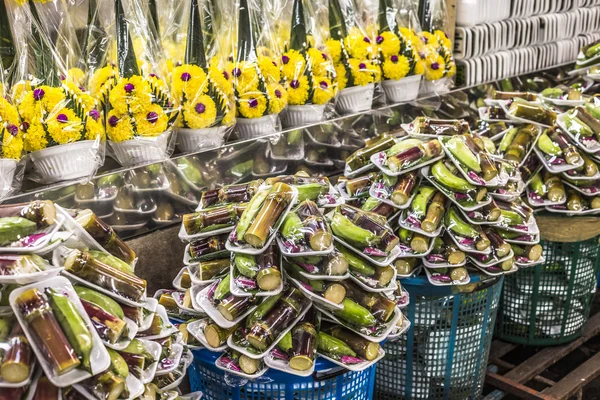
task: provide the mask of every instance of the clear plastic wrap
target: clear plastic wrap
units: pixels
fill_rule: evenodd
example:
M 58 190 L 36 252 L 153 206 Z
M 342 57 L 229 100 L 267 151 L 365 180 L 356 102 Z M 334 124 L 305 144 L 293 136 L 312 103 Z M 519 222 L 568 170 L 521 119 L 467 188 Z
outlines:
M 312 124 L 320 121 L 323 117 L 326 106 L 333 98 L 336 92 L 335 70 L 333 62 L 321 33 L 316 24 L 315 13 L 319 3 L 306 2 L 302 0 L 288 1 L 282 16 L 283 21 L 277 38 L 283 41 L 283 53 L 281 59 L 282 80 L 288 93 L 288 105 L 281 115 L 282 124 L 284 128 Z
M 35 358 L 32 353 L 30 345 L 20 325 L 12 314 L 9 314 L 0 316 L 0 345 L 2 349 L 2 360 L 0 370 L 0 391 L 10 388 L 22 387 L 28 384 L 31 380 L 35 364 Z
M 283 279 L 281 271 L 282 258 L 278 246 L 274 243 L 271 244 L 263 253 L 255 256 L 246 254 L 236 253 L 231 253 L 231 268 L 230 289 L 233 294 L 237 296 L 271 296 L 279 294 L 283 288 Z
M 165 59 L 161 45 L 154 40 L 157 36 L 153 21 L 148 18 L 147 3 L 137 0 L 124 1 L 116 0 L 111 21 L 114 21 L 114 28 L 110 29 L 111 34 L 115 34 L 116 60 L 117 70 L 109 63 L 97 71 L 95 85 L 106 109 L 107 135 L 112 156 L 123 166 L 131 166 L 159 161 L 168 158 L 173 151 L 175 139 L 172 127 L 179 113 L 179 108 L 174 106 L 166 83 L 167 71 Z
M 333 251 L 333 238 L 329 226 L 321 212 L 320 212 L 316 203 L 308 199 L 303 201 L 285 217 L 280 232 L 281 236 L 280 245 L 282 252 L 287 256 L 320 255 L 327 255 Z
M 53 183 L 58 181 L 92 177 L 103 162 L 105 134 L 102 110 L 97 100 L 82 88 L 85 80 L 80 49 L 76 39 L 75 30 L 68 13 L 66 2 L 50 1 L 46 2 L 26 2 L 13 13 L 15 23 L 24 24 L 20 26 L 19 45 L 19 69 L 15 73 L 15 84 L 13 88 L 13 96 L 22 119 L 21 127 L 24 133 L 24 150 L 30 152 L 29 157 L 33 167 L 29 178 L 42 183 Z
M 441 144 L 437 139 L 433 139 L 427 142 L 405 136 L 405 137 L 398 139 L 396 144 L 387 150 L 373 154 L 370 158 L 371 162 L 385 174 L 391 176 L 399 176 L 432 163 L 443 158 L 444 154 Z
M 23 148 L 23 134 L 20 117 L 16 107 L 10 100 L 10 94 L 12 79 L 16 66 L 17 57 L 15 43 L 9 15 L 10 10 L 4 1 L 0 6 L 0 38 L 3 44 L 0 48 L 0 121 L 2 125 L 0 132 L 0 200 L 20 190 L 24 171 Z
M 184 153 L 217 147 L 223 144 L 226 135 L 235 122 L 235 108 L 229 73 L 227 67 L 225 50 L 215 38 L 214 29 L 217 23 L 214 8 L 219 6 L 210 1 L 202 2 L 195 0 L 188 2 L 167 2 L 163 5 L 154 1 L 148 2 L 150 15 L 157 14 L 160 21 L 158 27 L 164 50 L 168 57 L 168 67 L 171 77 L 174 103 L 182 109 L 176 124 L 178 132 L 178 147 Z M 219 35 L 230 36 L 228 32 L 220 31 Z
M 279 127 L 278 115 L 287 105 L 288 98 L 286 89 L 280 84 L 281 76 L 279 61 L 280 57 L 280 50 L 274 32 L 274 22 L 281 9 L 279 2 L 262 2 L 255 0 L 240 0 L 231 5 L 227 12 L 230 17 L 228 21 L 234 25 L 237 35 L 230 35 L 235 41 L 229 47 L 233 49 L 233 62 L 229 66 L 228 71 L 232 76 L 237 119 L 236 126 L 240 138 L 247 139 L 275 132 Z
M 374 84 L 380 80 L 381 70 L 377 60 L 377 49 L 373 35 L 373 31 L 368 29 L 361 16 L 351 0 L 328 0 L 329 22 L 329 34 L 326 44 L 333 59 L 339 93 L 336 102 L 336 108 L 341 114 L 353 113 L 367 110 L 371 108 L 374 90 Z

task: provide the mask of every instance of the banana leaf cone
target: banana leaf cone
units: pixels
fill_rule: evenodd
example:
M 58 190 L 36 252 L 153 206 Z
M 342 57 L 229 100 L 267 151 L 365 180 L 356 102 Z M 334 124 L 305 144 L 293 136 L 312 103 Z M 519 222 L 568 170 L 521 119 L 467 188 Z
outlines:
M 389 4 L 388 0 L 379 0 L 378 20 L 379 28 L 379 33 L 390 31 L 398 35 L 398 27 L 396 21 L 395 14 L 393 8 Z
M 31 52 L 29 57 L 32 62 L 33 71 L 29 71 L 35 76 L 44 80 L 44 84 L 54 87 L 59 87 L 61 84 L 59 77 L 58 67 L 54 58 L 54 47 L 49 38 L 45 33 L 43 28 L 43 24 L 38 13 L 35 2 L 29 0 L 28 4 L 32 19 L 31 24 L 31 39 L 28 44 L 28 48 Z
M 290 39 L 290 49 L 296 50 L 302 53 L 305 52 L 308 42 L 307 38 L 303 4 L 303 0 L 294 0 L 292 14 L 291 26 Z
M 344 16 L 342 12 L 339 0 L 328 0 L 329 16 L 329 25 L 330 37 L 335 40 L 342 40 L 348 35 L 346 26 Z
M 12 82 L 11 75 L 13 69 L 13 65 L 16 54 L 15 45 L 5 1 L 0 4 L 0 71 L 0 77 L 4 78 L 0 82 Z M 4 70 L 5 67 L 9 72 L 8 76 L 3 76 Z
M 254 62 L 258 61 L 257 50 L 257 38 L 259 33 L 256 31 L 256 27 L 252 22 L 250 10 L 248 4 L 248 0 L 240 0 L 239 6 L 238 29 L 237 58 L 237 62 L 247 61 Z
M 125 78 L 130 78 L 133 76 L 139 76 L 140 72 L 138 67 L 137 58 L 135 54 L 133 45 L 129 31 L 126 18 L 121 0 L 115 0 L 115 11 L 116 35 L 119 75 Z
M 99 17 L 99 9 L 97 0 L 89 0 L 88 5 L 88 14 L 84 41 L 82 47 L 82 51 L 88 56 L 83 60 L 88 71 L 94 71 L 106 64 L 107 42 L 107 33 L 100 24 Z
M 190 5 L 190 14 L 187 37 L 185 56 L 185 64 L 190 64 L 199 66 L 206 70 L 207 66 L 201 20 L 198 0 L 191 0 Z

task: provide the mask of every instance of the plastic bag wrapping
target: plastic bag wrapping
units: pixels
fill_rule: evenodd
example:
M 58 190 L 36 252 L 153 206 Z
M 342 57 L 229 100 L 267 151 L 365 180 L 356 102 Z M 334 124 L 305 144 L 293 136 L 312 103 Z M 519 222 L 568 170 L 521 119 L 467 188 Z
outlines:
M 336 90 L 335 71 L 332 59 L 326 46 L 322 32 L 317 25 L 315 14 L 319 5 L 299 0 L 289 1 L 284 9 L 277 30 L 277 37 L 281 43 L 282 53 L 281 61 L 282 81 L 288 93 L 288 106 L 281 114 L 282 123 L 284 127 L 300 126 L 315 123 L 323 119 L 326 106 L 334 97 Z
M 197 151 L 221 146 L 227 133 L 231 130 L 235 121 L 235 109 L 230 75 L 226 67 L 225 49 L 219 41 L 215 40 L 216 16 L 213 12 L 213 5 L 209 2 L 202 3 L 194 0 L 190 2 L 181 2 L 179 7 L 165 6 L 170 21 L 161 33 L 161 39 L 168 57 L 176 63 L 171 70 L 171 83 L 175 104 L 182 109 L 176 124 L 178 132 L 178 148 L 184 152 Z M 221 30 L 218 35 L 228 36 L 231 34 Z M 224 27 L 230 30 L 230 25 Z M 149 2 L 150 6 L 155 2 Z
M 330 0 L 328 4 L 329 26 L 328 39 L 326 43 L 333 60 L 336 73 L 337 85 L 339 92 L 336 102 L 336 109 L 343 114 L 364 111 L 371 108 L 374 84 L 380 80 L 381 71 L 376 58 L 377 52 L 374 39 L 365 23 L 365 19 L 360 17 L 351 0 Z
M 237 118 L 236 125 L 239 137 L 243 139 L 248 139 L 276 132 L 280 129 L 278 115 L 287 104 L 287 92 L 281 83 L 279 44 L 274 33 L 274 21 L 281 12 L 281 5 L 277 2 L 261 2 L 257 0 L 239 0 L 223 13 L 223 17 L 230 16 L 227 20 L 232 32 L 237 30 L 237 35 L 230 35 L 235 41 L 229 45 L 232 50 L 233 63 L 229 65 L 228 71 L 233 79 L 234 94 Z
M 293 253 L 299 255 L 313 255 L 329 253 L 333 250 L 332 244 L 333 240 L 330 228 L 325 220 L 316 203 L 310 200 L 304 200 L 294 209 L 287 215 L 282 225 L 282 229 L 281 233 L 282 239 L 281 244 L 286 253 Z
M 447 37 L 448 28 L 445 23 L 448 20 L 444 0 L 435 0 L 428 3 L 423 11 L 421 20 L 423 30 L 418 35 L 421 41 L 416 43 L 417 59 L 415 68 L 417 73 L 423 73 L 426 80 L 423 91 L 427 93 L 442 93 L 448 91 L 452 84 L 451 78 L 456 74 L 456 66 L 453 56 L 453 45 L 451 39 Z
M 17 387 L 26 385 L 31 379 L 34 364 L 34 357 L 30 345 L 14 315 L 10 314 L 0 315 L 0 347 L 3 351 L 3 367 L 0 373 L 0 391 L 5 390 L 10 387 Z
M 381 71 L 382 87 L 388 102 L 405 102 L 414 100 L 418 94 L 421 77 L 415 74 L 415 43 L 418 39 L 415 33 L 421 30 L 414 30 L 414 22 L 416 18 L 408 18 L 415 15 L 409 10 L 404 9 L 404 14 L 401 14 L 400 5 L 391 0 L 367 0 L 364 7 L 370 11 L 366 14 L 371 17 L 367 26 L 373 26 L 377 56 Z M 412 76 L 412 79 L 403 79 Z
M 0 51 L 8 56 L 0 58 L 0 202 L 10 194 L 19 192 L 24 172 L 25 161 L 23 159 L 23 134 L 20 117 L 17 108 L 10 100 L 9 92 L 10 88 L 10 82 L 8 77 L 14 69 L 12 63 L 5 70 L 2 59 L 11 60 L 10 53 L 15 51 L 14 48 L 4 50 L 4 48 Z M 8 26 L 9 31 L 1 33 L 3 40 L 6 38 L 11 41 L 12 36 L 8 37 L 7 35 L 12 35 Z M 5 15 L 6 9 L 2 9 L 2 5 L 0 5 L 0 13 Z
M 97 101 L 81 86 L 85 80 L 84 71 L 80 68 L 80 49 L 73 37 L 74 31 L 64 3 L 51 2 L 43 3 L 25 3 L 12 12 L 14 25 L 19 25 L 19 59 L 13 74 L 14 87 L 12 97 L 22 118 L 21 126 L 24 137 L 23 149 L 28 151 L 31 169 L 28 178 L 46 184 L 64 180 L 91 178 L 104 159 L 104 130 L 102 112 Z M 52 37 L 46 32 L 53 32 Z
M 104 15 L 103 29 L 109 33 L 110 41 L 109 50 L 105 64 L 96 70 L 89 83 L 105 108 L 110 155 L 122 165 L 127 167 L 159 161 L 168 158 L 173 151 L 175 139 L 172 127 L 178 115 L 178 108 L 174 106 L 166 83 L 167 75 L 166 61 L 159 42 L 155 42 L 156 34 L 152 20 L 148 19 L 148 5 L 138 0 L 116 1 L 112 14 Z

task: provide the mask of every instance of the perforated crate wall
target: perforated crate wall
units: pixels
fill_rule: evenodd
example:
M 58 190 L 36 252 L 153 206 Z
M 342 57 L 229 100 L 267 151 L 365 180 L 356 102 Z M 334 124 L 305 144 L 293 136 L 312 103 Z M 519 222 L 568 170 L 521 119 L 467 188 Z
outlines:
M 378 363 L 375 387 L 375 399 L 381 400 L 412 399 L 456 399 L 479 398 L 482 389 L 502 283 L 502 278 L 475 283 L 462 288 L 440 287 L 433 287 L 419 277 L 401 281 L 403 286 L 411 295 L 411 303 L 407 309 L 407 316 L 413 324 L 407 334 L 397 341 L 383 344 L 387 355 Z M 457 291 L 468 291 L 475 289 L 469 293 Z
M 262 377 L 254 381 L 245 381 L 227 374 L 214 366 L 214 359 L 205 352 L 194 352 L 195 356 L 193 364 L 188 370 L 191 387 L 193 391 L 200 391 L 204 393 L 203 399 L 218 400 L 278 400 L 282 399 L 297 400 L 372 400 L 375 372 L 375 365 L 361 372 L 347 372 L 317 381 L 311 377 L 305 378 L 270 370 Z M 323 364 L 321 360 L 317 360 L 316 370 Z M 336 366 L 327 362 L 329 368 Z
M 597 286 L 598 272 L 600 265 L 600 248 L 597 237 L 581 242 L 567 243 L 542 241 L 543 253 L 546 259 L 546 263 L 527 269 L 520 269 L 517 273 L 507 276 L 501 299 L 496 336 L 502 340 L 522 344 L 538 346 L 554 345 L 569 342 L 579 337 L 582 333 L 589 316 L 590 305 Z

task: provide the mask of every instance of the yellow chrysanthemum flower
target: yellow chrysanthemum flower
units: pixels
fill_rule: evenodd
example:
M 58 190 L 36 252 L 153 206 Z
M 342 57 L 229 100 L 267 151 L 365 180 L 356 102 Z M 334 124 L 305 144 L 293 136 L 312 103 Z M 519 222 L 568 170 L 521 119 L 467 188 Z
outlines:
M 429 32 L 425 31 L 424 31 L 419 34 L 419 37 L 421 41 L 421 42 L 430 47 L 435 49 L 440 46 L 439 45 L 438 41 L 436 36 Z
M 289 81 L 296 79 L 300 76 L 304 74 L 306 63 L 303 55 L 299 52 L 295 50 L 291 49 L 286 52 L 282 55 L 281 61 L 282 67 L 282 74 L 285 79 Z
M 106 131 L 107 136 L 109 140 L 116 142 L 122 142 L 128 140 L 134 139 L 134 134 L 132 122 L 127 115 L 118 115 L 115 110 L 111 110 L 108 115 Z
M 376 68 L 371 62 L 354 59 L 350 59 L 349 64 L 355 86 L 363 86 L 374 82 L 377 75 L 378 75 L 378 71 L 376 71 Z
M 360 30 L 356 29 L 352 29 L 346 38 L 344 38 L 344 47 L 350 58 L 363 59 L 368 58 L 372 52 L 372 46 L 371 39 L 363 34 Z
M 46 148 L 48 144 L 48 142 L 44 128 L 41 123 L 35 122 L 29 125 L 25 133 L 24 138 L 24 147 L 26 151 L 31 152 L 40 150 Z
M 147 109 L 139 113 L 134 114 L 135 122 L 137 131 L 137 135 L 145 137 L 155 137 L 165 132 L 168 127 L 168 118 L 163 109 L 158 104 L 154 104 Z
M 85 81 L 85 72 L 79 68 L 72 68 L 68 70 L 66 80 L 68 83 L 69 81 L 74 83 L 78 86 L 83 86 Z
M 19 115 L 16 107 L 9 102 L 9 101 L 2 97 L 0 97 L 0 124 L 6 123 L 10 123 L 15 125 L 19 125 Z
M 327 74 L 331 71 L 332 67 L 332 60 L 326 52 L 322 51 L 314 47 L 308 48 L 308 58 L 310 62 L 312 70 L 313 75 L 323 76 Z
M 448 62 L 446 62 L 446 77 L 450 78 L 454 76 L 456 73 L 456 64 L 453 59 Z
M 93 95 L 99 97 L 107 93 L 112 87 L 117 79 L 118 75 L 116 68 L 111 65 L 106 66 L 96 70 L 93 75 L 90 81 L 89 85 L 89 89 Z
M 337 87 L 338 90 L 343 90 L 347 85 L 348 81 L 347 76 L 347 72 L 345 66 L 341 63 L 339 63 L 334 65 L 336 73 L 336 77 Z
M 449 39 L 444 31 L 440 30 L 435 30 L 434 33 L 435 36 L 440 45 L 440 46 L 445 47 L 448 51 L 452 51 L 452 43 L 450 39 Z
M 29 91 L 31 90 L 31 85 L 30 81 L 19 81 L 19 82 L 14 85 L 13 84 L 12 93 L 12 98 L 15 103 L 15 104 L 19 104 L 22 100 L 23 96 Z
M 111 107 L 115 110 L 117 114 L 124 114 L 129 112 L 134 113 L 141 113 L 148 109 L 152 104 L 152 91 L 149 82 L 141 76 L 137 75 L 130 78 L 120 78 L 116 86 L 110 91 L 109 100 Z
M 418 39 L 415 33 L 415 32 L 408 28 L 402 27 L 399 28 L 399 33 L 406 42 L 410 42 L 413 43 Z
M 177 67 L 173 70 L 172 79 L 173 96 L 179 103 L 183 102 L 184 97 L 188 99 L 196 97 L 202 93 L 207 93 L 209 86 L 209 82 L 206 74 L 202 68 L 195 65 L 186 64 Z
M 64 108 L 55 113 L 47 120 L 45 122 L 46 129 L 51 139 L 58 144 L 65 144 L 75 142 L 81 139 L 83 128 L 82 120 L 69 108 Z
M 278 84 L 270 84 L 267 88 L 268 93 L 269 97 L 269 109 L 270 113 L 274 114 L 278 114 L 285 108 L 288 103 L 288 96 L 287 92 L 282 85 Z
M 25 93 L 18 105 L 19 112 L 23 119 L 30 121 L 42 118 L 49 113 L 55 113 L 67 106 L 68 101 L 65 96 L 65 91 L 61 88 L 57 88 L 43 85 Z
M 265 97 L 262 93 L 258 92 L 246 92 L 241 95 L 238 99 L 239 106 L 237 110 L 240 116 L 246 118 L 258 118 L 263 116 L 267 108 L 267 101 Z
M 426 58 L 424 68 L 425 66 L 425 79 L 431 81 L 438 80 L 444 77 L 445 69 L 445 62 L 442 56 L 436 54 Z
M 292 105 L 303 105 L 307 103 L 310 88 L 307 76 L 303 75 L 287 83 L 286 89 L 288 94 L 288 103 Z
M 183 112 L 182 117 L 188 127 L 192 129 L 200 129 L 209 127 L 213 125 L 216 119 L 217 112 L 216 105 L 212 98 L 207 95 L 201 95 L 196 99 L 187 102 L 183 107 Z
M 402 55 L 393 55 L 385 59 L 382 65 L 383 75 L 385 79 L 392 80 L 398 80 L 406 77 L 410 69 L 410 64 L 408 58 Z
M 336 64 L 340 62 L 342 53 L 342 48 L 341 44 L 339 40 L 329 39 L 326 42 L 326 46 L 331 57 L 333 62 Z
M 259 56 L 259 68 L 264 78 L 268 82 L 279 82 L 281 79 L 280 68 L 276 61 L 270 57 L 264 56 Z
M 249 62 L 241 62 L 234 64 L 234 67 L 231 72 L 233 78 L 234 86 L 238 92 L 244 93 L 247 92 L 252 92 L 257 90 L 259 83 L 259 79 L 257 71 L 257 67 L 255 63 Z
M 313 104 L 325 104 L 329 102 L 333 98 L 334 94 L 334 88 L 330 79 L 325 76 L 315 76 L 313 79 Z
M 390 31 L 385 31 L 376 37 L 376 42 L 382 55 L 387 58 L 400 52 L 401 42 L 398 36 L 394 33 Z
M 100 112 L 94 109 L 88 113 L 88 117 L 86 118 L 85 129 L 85 140 L 94 140 L 98 139 L 101 141 L 105 141 L 106 137 L 105 129 L 103 124 L 102 119 Z
M 24 146 L 22 133 L 16 125 L 8 124 L 0 129 L 0 133 L 2 136 L 2 140 L 0 156 L 2 158 L 6 158 L 18 160 L 21 158 Z
M 233 86 L 232 85 L 231 74 L 225 69 L 220 67 L 219 61 L 215 56 L 210 62 L 208 70 L 209 77 L 213 81 L 217 88 L 223 92 L 227 95 L 231 94 Z

